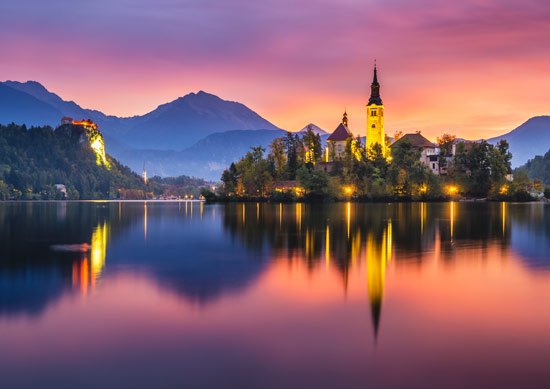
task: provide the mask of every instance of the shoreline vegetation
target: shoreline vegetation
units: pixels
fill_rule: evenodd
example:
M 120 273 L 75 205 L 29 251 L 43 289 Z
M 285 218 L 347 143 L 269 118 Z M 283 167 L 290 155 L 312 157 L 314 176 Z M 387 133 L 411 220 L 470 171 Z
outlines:
M 511 175 L 511 157 L 505 140 L 494 146 L 485 142 L 463 142 L 450 135 L 443 135 L 438 141 L 439 150 L 438 163 L 445 168 L 446 175 L 436 175 L 418 159 L 420 151 L 404 140 L 396 147 L 391 147 L 391 155 L 383 155 L 379 145 L 366 149 L 357 137 L 348 139 L 343 153 L 327 162 L 322 147 L 320 136 L 310 129 L 302 134 L 289 132 L 283 137 L 274 139 L 267 152 L 261 147 L 253 147 L 246 155 L 223 172 L 220 184 L 186 176 L 164 178 L 140 176 L 106 153 L 102 134 L 92 122 L 86 120 L 83 125 L 65 124 L 54 129 L 48 126 L 27 128 L 17 125 L 0 126 L 0 201 L 101 200 L 165 200 L 180 201 L 203 199 L 209 202 L 257 201 L 288 202 L 325 202 L 340 201 L 373 202 L 444 201 L 529 201 L 550 199 L 549 182 L 530 179 L 531 172 L 540 175 L 550 163 L 550 152 L 543 157 L 537 157 Z M 448 155 L 453 146 L 457 149 L 452 158 Z
M 78 124 L 64 124 L 54 129 L 48 126 L 28 128 L 13 124 L 5 126 L 0 125 L 0 200 L 124 200 L 191 199 L 199 197 L 201 188 L 211 187 L 212 183 L 205 180 L 186 176 L 161 178 L 156 176 L 149 178 L 137 174 L 106 153 L 102 134 L 91 121 L 83 121 Z
M 275 138 L 267 150 L 261 147 L 254 147 L 239 160 L 228 167 L 221 176 L 222 185 L 215 191 L 204 189 L 200 193 L 208 202 L 254 201 L 290 202 L 300 201 L 307 202 L 353 201 L 363 202 L 454 201 L 536 201 L 550 198 L 550 187 L 545 187 L 541 181 L 531 180 L 524 169 L 511 170 L 512 155 L 505 139 L 493 146 L 486 141 L 472 142 L 457 140 L 454 135 L 445 134 L 438 139 L 439 153 L 437 157 L 439 165 L 444 168 L 444 174 L 435 174 L 421 160 L 421 152 L 405 139 L 391 147 L 391 153 L 384 155 L 378 143 L 367 149 L 361 143 L 360 138 L 348 138 L 344 153 L 329 162 L 322 147 L 320 136 L 309 129 L 301 135 L 288 132 L 285 137 Z

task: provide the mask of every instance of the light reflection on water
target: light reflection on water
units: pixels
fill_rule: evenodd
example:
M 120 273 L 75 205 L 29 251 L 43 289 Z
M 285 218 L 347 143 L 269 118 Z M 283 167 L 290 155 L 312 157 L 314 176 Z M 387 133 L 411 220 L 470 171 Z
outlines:
M 550 211 L 546 204 L 471 203 L 357 204 L 245 204 L 205 205 L 201 203 L 96 203 L 0 203 L 0 382 L 10 387 L 52 386 L 172 386 L 301 387 L 400 387 L 411 387 L 534 386 L 547 387 L 550 383 L 545 360 L 550 356 Z M 51 248 L 61 245 L 70 249 L 61 252 Z M 72 246 L 88 248 L 71 251 Z

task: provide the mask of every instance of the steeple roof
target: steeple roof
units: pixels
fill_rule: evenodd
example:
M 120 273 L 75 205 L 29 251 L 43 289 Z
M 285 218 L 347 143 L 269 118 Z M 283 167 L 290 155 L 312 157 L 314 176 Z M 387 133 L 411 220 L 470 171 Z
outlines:
M 371 86 L 371 93 L 368 104 L 366 105 L 383 105 L 382 98 L 381 100 L 380 93 L 380 85 L 377 78 L 377 68 L 375 63 L 374 68 L 373 80 Z
M 347 127 L 340 123 L 339 125 L 334 131 L 327 139 L 329 141 L 344 141 L 353 136 Z
M 391 147 L 392 147 L 406 141 L 410 143 L 413 147 L 421 149 L 426 148 L 436 148 L 437 146 L 422 135 L 418 132 L 416 133 L 409 133 L 404 135 L 392 144 Z

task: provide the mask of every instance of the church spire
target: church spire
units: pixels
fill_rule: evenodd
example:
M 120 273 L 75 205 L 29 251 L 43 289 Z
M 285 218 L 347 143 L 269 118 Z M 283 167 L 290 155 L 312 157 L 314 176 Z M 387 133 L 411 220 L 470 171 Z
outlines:
M 346 128 L 348 127 L 348 123 L 347 112 L 346 109 L 343 115 L 342 123 Z
M 377 78 L 377 72 L 376 61 L 374 65 L 374 69 L 373 80 L 371 86 L 371 95 L 369 101 L 367 105 L 383 105 L 382 98 L 381 100 L 380 93 L 380 85 Z

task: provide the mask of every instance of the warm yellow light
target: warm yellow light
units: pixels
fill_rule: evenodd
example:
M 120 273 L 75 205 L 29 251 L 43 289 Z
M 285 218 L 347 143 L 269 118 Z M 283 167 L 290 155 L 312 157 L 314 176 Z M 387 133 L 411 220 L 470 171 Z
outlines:
M 389 163 L 391 163 L 393 159 L 394 158 L 390 155 L 386 157 L 386 161 Z
M 296 196 L 298 197 L 302 197 L 304 195 L 305 191 L 306 190 L 302 187 L 294 187 L 293 189 Z
M 344 186 L 343 188 L 344 194 L 345 192 L 348 196 L 349 195 L 353 192 L 353 188 L 350 186 Z
M 83 127 L 86 131 L 86 134 L 90 143 L 90 146 L 96 155 L 96 164 L 99 166 L 103 165 L 108 169 L 110 169 L 110 164 L 106 156 L 105 147 L 103 137 L 99 131 L 97 125 L 88 119 L 88 120 L 77 121 L 73 121 L 72 124 Z
M 91 247 L 90 256 L 92 279 L 97 279 L 101 273 L 102 270 L 105 264 L 106 252 L 106 248 L 108 236 L 108 227 L 105 222 L 97 226 L 92 235 L 91 242 Z
M 426 184 L 421 184 L 423 185 L 420 185 L 419 189 L 421 193 L 426 193 L 428 189 L 428 188 Z
M 446 188 L 449 195 L 454 195 L 458 193 L 458 187 L 454 185 L 448 185 L 447 188 Z
M 509 189 L 508 185 L 502 185 L 499 191 L 500 194 L 503 195 L 508 194 Z

